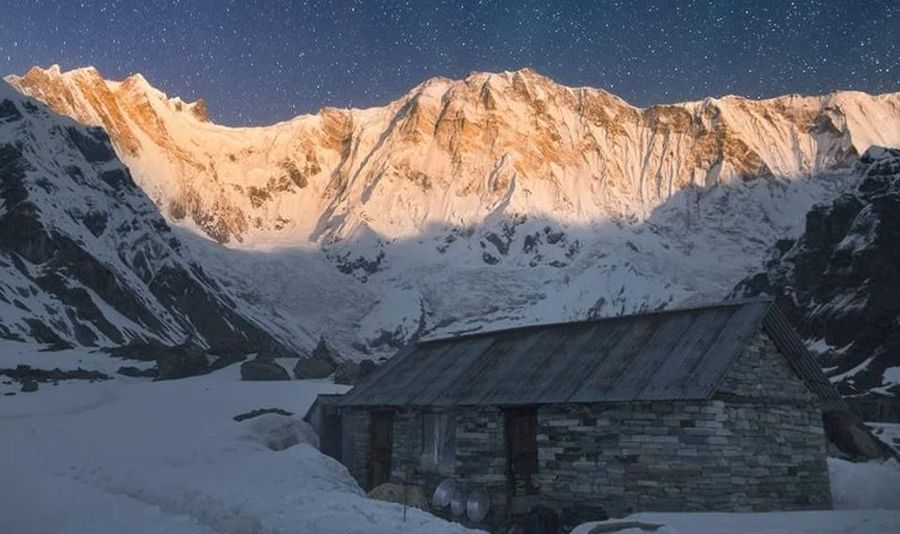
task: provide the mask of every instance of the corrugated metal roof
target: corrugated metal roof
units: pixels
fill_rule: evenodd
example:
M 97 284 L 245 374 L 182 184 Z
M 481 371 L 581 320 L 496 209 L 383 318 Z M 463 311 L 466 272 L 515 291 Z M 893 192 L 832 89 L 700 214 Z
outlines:
M 327 407 L 336 406 L 344 394 L 336 393 L 327 393 L 323 394 L 318 394 L 316 398 L 310 406 L 304 416 L 303 420 L 310 423 L 313 417 L 318 417 L 318 415 L 323 409 L 327 409 Z
M 775 307 L 769 299 L 724 302 L 710 306 L 578 322 L 532 326 L 421 342 L 394 357 L 388 364 L 338 400 L 339 405 L 411 406 L 522 405 L 573 402 L 600 402 L 642 400 L 709 399 L 732 362 Z M 804 379 L 821 385 L 814 371 L 819 369 L 804 350 L 798 353 L 796 334 L 775 319 L 767 322 L 799 363 L 792 363 Z
M 791 366 L 806 383 L 809 388 L 823 400 L 833 403 L 832 407 L 845 407 L 845 402 L 815 361 L 793 329 L 787 319 L 774 304 L 764 318 L 764 326 L 766 331 L 778 348 L 780 352 L 786 356 Z

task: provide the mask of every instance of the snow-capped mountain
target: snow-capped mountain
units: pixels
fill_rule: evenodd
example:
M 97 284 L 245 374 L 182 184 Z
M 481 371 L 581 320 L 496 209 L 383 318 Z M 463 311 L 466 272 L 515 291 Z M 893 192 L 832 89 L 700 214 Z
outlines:
M 856 183 L 855 163 L 872 144 L 900 148 L 900 93 L 876 95 L 845 91 L 817 97 L 794 95 L 758 101 L 733 96 L 641 109 L 599 89 L 565 87 L 532 71 L 472 74 L 464 80 L 430 79 L 383 108 L 329 109 L 266 127 L 231 128 L 210 123 L 203 101 L 188 103 L 153 89 L 141 75 L 109 82 L 92 67 L 65 72 L 53 67 L 6 78 L 8 83 L 82 123 L 105 127 L 121 159 L 207 272 L 260 313 L 260 320 L 315 338 L 322 334 L 345 355 L 385 356 L 412 337 L 544 321 L 613 314 L 723 297 L 743 278 L 757 271 L 777 241 L 802 233 L 804 212 Z
M 4 85 L 0 86 L 0 294 L 0 336 L 61 346 L 82 345 L 113 346 L 138 340 L 174 344 L 190 341 L 205 346 L 228 346 L 236 350 L 272 346 L 284 348 L 273 326 L 259 324 L 250 306 L 235 300 L 195 261 L 116 156 L 105 132 L 101 128 L 83 126 Z
M 807 214 L 805 231 L 798 239 L 779 242 L 766 266 L 766 271 L 744 280 L 735 291 L 741 295 L 769 294 L 777 297 L 779 304 L 819 353 L 826 370 L 846 397 L 869 393 L 896 397 L 900 390 L 900 248 L 900 151 L 873 147 L 864 154 L 859 165 L 860 180 L 856 186 L 830 202 L 818 205 Z
M 261 236 L 287 236 L 288 242 L 357 239 L 370 232 L 386 240 L 413 237 L 433 227 L 469 228 L 496 213 L 544 216 L 571 224 L 646 218 L 654 208 L 687 186 L 709 186 L 762 176 L 799 177 L 849 164 L 871 144 L 890 146 L 900 143 L 900 93 L 878 96 L 847 92 L 821 97 L 788 96 L 760 102 L 734 97 L 639 109 L 602 90 L 564 87 L 528 69 L 498 74 L 476 73 L 461 81 L 432 78 L 385 107 L 365 110 L 324 108 L 320 113 L 261 128 L 228 128 L 209 123 L 204 102 L 187 103 L 154 90 L 139 73 L 120 82 L 104 80 L 93 67 L 65 72 L 53 67 L 6 78 L 12 85 L 82 123 L 103 126 L 136 179 L 172 221 L 187 221 L 218 241 L 259 242 Z

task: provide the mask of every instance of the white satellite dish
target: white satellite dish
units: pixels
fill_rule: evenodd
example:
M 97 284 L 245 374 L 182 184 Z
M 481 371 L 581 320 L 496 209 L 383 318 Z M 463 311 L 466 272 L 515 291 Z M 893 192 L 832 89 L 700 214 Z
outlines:
M 445 508 L 450 505 L 452 496 L 453 496 L 456 490 L 455 480 L 450 479 L 445 479 L 438 485 L 433 494 L 432 503 L 435 509 L 440 510 Z
M 466 512 L 468 519 L 476 523 L 483 520 L 488 514 L 490 507 L 490 495 L 483 489 L 479 488 L 469 492 L 466 502 Z
M 463 516 L 466 512 L 467 502 L 467 498 L 465 490 L 457 487 L 451 497 L 450 505 L 451 513 L 455 516 Z

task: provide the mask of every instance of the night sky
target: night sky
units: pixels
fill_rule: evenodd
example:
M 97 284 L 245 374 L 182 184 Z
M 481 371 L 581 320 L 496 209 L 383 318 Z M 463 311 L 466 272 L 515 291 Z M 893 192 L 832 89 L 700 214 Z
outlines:
M 567 85 L 602 87 L 637 105 L 695 99 L 732 93 L 755 97 L 792 93 L 823 93 L 838 89 L 857 89 L 872 92 L 900 91 L 900 1 L 848 0 L 738 2 L 544 1 L 354 1 L 340 2 L 189 0 L 95 1 L 5 0 L 0 15 L 0 73 L 23 73 L 31 66 L 58 63 L 65 69 L 94 64 L 106 77 L 117 79 L 141 71 L 153 85 L 173 96 L 206 98 L 214 121 L 235 125 L 268 123 L 317 110 L 324 105 L 364 107 L 385 104 L 431 76 L 463 77 L 470 72 L 511 70 L 528 66 Z

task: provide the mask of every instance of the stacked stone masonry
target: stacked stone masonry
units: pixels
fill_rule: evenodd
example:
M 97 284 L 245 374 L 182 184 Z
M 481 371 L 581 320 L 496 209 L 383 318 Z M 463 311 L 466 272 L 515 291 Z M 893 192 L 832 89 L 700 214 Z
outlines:
M 367 410 L 360 409 L 344 410 L 342 414 L 342 451 L 341 455 L 342 461 L 352 475 L 363 487 L 367 486 L 370 439 L 370 416 Z
M 730 367 L 719 388 L 719 393 L 757 399 L 784 400 L 814 402 L 816 397 L 799 378 L 790 366 L 786 358 L 781 355 L 774 343 L 768 335 L 760 333 L 749 342 L 741 356 Z

